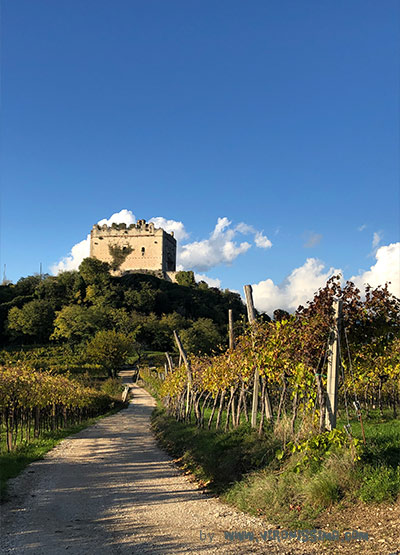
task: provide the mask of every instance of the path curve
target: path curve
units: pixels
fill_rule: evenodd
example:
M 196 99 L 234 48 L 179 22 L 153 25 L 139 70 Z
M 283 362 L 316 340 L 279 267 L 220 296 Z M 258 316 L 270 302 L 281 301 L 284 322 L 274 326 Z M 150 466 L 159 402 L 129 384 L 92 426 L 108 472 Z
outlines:
M 19 476 L 10 483 L 11 500 L 2 505 L 0 553 L 24 555 L 57 555 L 67 553 L 79 555 L 104 554 L 153 554 L 274 553 L 289 554 L 322 552 L 316 546 L 296 543 L 260 542 L 253 541 L 233 542 L 225 539 L 224 531 L 253 531 L 257 536 L 267 528 L 264 521 L 238 512 L 197 489 L 196 485 L 180 473 L 170 457 L 158 448 L 150 429 L 150 417 L 155 401 L 144 389 L 132 384 L 134 397 L 127 408 L 64 440 L 43 459 L 32 464 Z

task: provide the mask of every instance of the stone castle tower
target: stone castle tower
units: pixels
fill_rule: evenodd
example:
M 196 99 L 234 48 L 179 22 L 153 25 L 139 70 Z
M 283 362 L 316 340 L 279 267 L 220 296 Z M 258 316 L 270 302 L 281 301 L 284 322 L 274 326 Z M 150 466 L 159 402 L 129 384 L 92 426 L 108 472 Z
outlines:
M 91 231 L 90 248 L 90 256 L 110 264 L 114 275 L 121 275 L 126 272 L 136 272 L 153 273 L 159 277 L 173 280 L 176 268 L 176 241 L 173 232 L 169 233 L 161 228 L 155 228 L 154 223 L 148 223 L 144 220 L 138 220 L 136 224 L 113 224 L 109 227 L 105 225 L 94 225 Z

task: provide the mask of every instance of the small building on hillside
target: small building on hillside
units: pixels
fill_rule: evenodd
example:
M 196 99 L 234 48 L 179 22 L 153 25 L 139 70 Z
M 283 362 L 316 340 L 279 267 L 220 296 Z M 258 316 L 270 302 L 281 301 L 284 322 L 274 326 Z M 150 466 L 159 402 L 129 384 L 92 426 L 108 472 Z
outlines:
M 105 225 L 94 225 L 91 231 L 90 246 L 90 256 L 110 264 L 113 275 L 119 276 L 129 272 L 151 273 L 158 277 L 174 281 L 176 270 L 176 240 L 173 236 L 173 232 L 169 233 L 161 228 L 155 228 L 154 223 L 148 223 L 144 220 L 138 220 L 136 224 L 127 225 L 114 223 L 110 226 Z

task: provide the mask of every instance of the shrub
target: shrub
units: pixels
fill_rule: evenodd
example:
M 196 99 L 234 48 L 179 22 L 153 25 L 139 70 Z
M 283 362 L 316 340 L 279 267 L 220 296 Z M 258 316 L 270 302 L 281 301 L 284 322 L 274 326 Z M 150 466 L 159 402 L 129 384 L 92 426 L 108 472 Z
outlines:
M 108 378 L 101 386 L 101 391 L 106 394 L 112 397 L 116 397 L 121 398 L 121 395 L 124 389 L 124 387 L 120 379 L 112 378 Z

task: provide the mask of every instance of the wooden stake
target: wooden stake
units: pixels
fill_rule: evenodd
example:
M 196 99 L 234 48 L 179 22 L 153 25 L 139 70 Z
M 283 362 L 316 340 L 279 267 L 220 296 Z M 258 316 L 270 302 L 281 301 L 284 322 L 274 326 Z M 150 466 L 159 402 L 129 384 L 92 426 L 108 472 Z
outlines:
M 325 420 L 327 429 L 330 430 L 336 428 L 337 408 L 337 401 L 338 379 L 340 367 L 339 339 L 340 329 L 340 323 L 342 311 L 342 299 L 335 299 L 333 302 L 333 306 L 335 314 L 334 326 L 331 335 L 329 347 L 329 351 L 327 381 L 327 390 L 326 407 Z
M 254 429 L 256 427 L 257 423 L 258 401 L 259 383 L 259 371 L 257 366 L 254 371 L 253 395 L 252 402 L 251 425 Z M 255 312 L 252 293 L 252 289 L 251 285 L 245 285 L 244 290 L 246 298 L 247 310 L 249 323 L 252 325 L 255 320 Z
M 187 386 L 186 405 L 185 416 L 188 417 L 189 409 L 189 404 L 190 392 L 192 388 L 192 377 L 190 361 L 188 359 L 185 351 L 183 347 L 180 339 L 176 331 L 174 329 L 174 337 L 180 353 L 180 356 L 183 360 L 187 370 Z
M 249 323 L 252 324 L 255 320 L 255 312 L 252 293 L 252 289 L 251 285 L 246 285 L 245 284 L 244 289 L 246 300 L 247 310 Z
M 165 352 L 165 355 L 167 359 L 169 371 L 172 373 L 173 369 L 173 362 L 171 357 L 168 352 Z
M 233 324 L 233 313 L 232 309 L 230 309 L 228 310 L 229 330 L 229 349 L 232 350 L 234 349 L 235 345 L 234 339 Z

